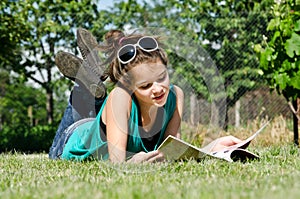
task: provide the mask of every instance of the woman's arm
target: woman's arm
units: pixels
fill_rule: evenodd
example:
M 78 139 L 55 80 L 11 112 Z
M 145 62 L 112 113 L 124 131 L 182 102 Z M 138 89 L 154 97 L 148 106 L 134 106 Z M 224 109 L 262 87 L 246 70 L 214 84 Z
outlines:
M 177 137 L 180 138 L 180 130 L 182 115 L 183 111 L 184 95 L 182 89 L 177 86 L 174 85 L 175 90 L 176 94 L 176 108 L 172 117 L 167 127 L 165 134 L 165 139 L 168 135 L 172 135 Z
M 110 162 L 124 162 L 126 159 L 126 152 L 128 137 L 128 120 L 130 116 L 131 104 L 131 97 L 124 89 L 117 87 L 110 93 L 106 106 L 104 108 L 103 120 L 106 124 L 107 132 L 107 138 L 109 158 Z M 142 152 L 135 154 L 132 158 L 127 161 L 133 163 L 148 162 L 155 162 L 164 160 L 163 154 L 158 151 L 153 151 L 148 153 Z
M 131 102 L 131 98 L 129 94 L 123 89 L 119 87 L 114 88 L 108 97 L 107 103 L 104 110 L 105 114 L 103 115 L 106 119 L 102 119 L 106 122 L 106 126 L 107 140 L 108 146 L 109 160 L 113 162 L 121 162 L 125 161 L 126 157 L 126 151 L 128 135 L 128 120 L 130 113 Z

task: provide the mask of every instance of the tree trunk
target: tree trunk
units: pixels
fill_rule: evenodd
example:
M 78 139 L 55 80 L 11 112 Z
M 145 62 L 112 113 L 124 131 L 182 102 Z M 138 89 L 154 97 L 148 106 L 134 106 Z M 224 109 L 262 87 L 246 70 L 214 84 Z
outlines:
M 53 65 L 52 65 L 53 63 L 51 59 L 51 56 L 48 56 L 47 61 L 47 86 L 46 90 L 47 100 L 47 114 L 48 124 L 52 124 L 52 123 L 54 119 L 53 117 L 55 116 L 53 114 L 54 110 L 54 103 L 53 94 L 52 77 L 52 72 L 51 70 Z M 50 54 L 54 55 L 54 42 L 52 38 L 50 36 L 50 32 L 49 35 L 49 39 L 48 41 L 50 49 L 49 48 Z
M 240 127 L 240 100 L 237 100 L 235 104 L 235 126 L 236 128 Z
M 52 124 L 53 120 L 54 101 L 53 97 L 53 93 L 52 78 L 51 66 L 52 65 L 48 64 L 47 71 L 47 78 L 46 95 L 47 103 L 46 101 L 47 111 L 47 116 L 48 124 Z M 51 63 L 51 62 L 50 58 L 48 63 Z
M 297 109 L 298 107 L 297 112 L 298 124 L 298 128 L 299 130 L 300 122 L 300 118 L 299 120 L 300 116 L 300 98 L 297 98 Z
M 53 103 L 53 92 L 49 89 L 47 89 L 47 96 L 46 94 L 47 100 L 46 104 L 47 114 L 47 118 L 48 124 L 52 124 L 53 120 L 53 108 L 54 110 Z
M 219 126 L 221 127 L 226 131 L 228 131 L 229 119 L 229 115 L 228 111 L 230 111 L 226 108 L 229 104 L 229 101 L 227 97 L 225 100 L 226 104 L 225 102 L 225 108 L 222 109 L 222 112 L 224 116 L 224 121 L 223 126 Z
M 298 146 L 299 144 L 298 136 L 299 138 L 298 129 L 298 118 L 296 114 L 300 114 L 298 112 L 298 100 L 296 99 L 297 100 L 293 100 L 292 105 L 293 103 L 294 110 L 296 110 L 296 113 L 293 113 L 293 122 L 294 138 L 294 144 Z

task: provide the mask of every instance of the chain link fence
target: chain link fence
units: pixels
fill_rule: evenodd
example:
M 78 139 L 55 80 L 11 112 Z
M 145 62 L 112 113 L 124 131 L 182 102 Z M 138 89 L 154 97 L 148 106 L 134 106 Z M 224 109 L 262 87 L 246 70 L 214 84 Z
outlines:
M 172 60 L 170 72 L 173 82 L 182 88 L 185 94 L 185 104 L 183 117 L 183 121 L 193 125 L 215 123 L 215 106 L 222 106 L 218 107 L 220 116 L 226 125 L 238 127 L 242 125 L 246 125 L 252 121 L 258 119 L 270 119 L 281 116 L 287 119 L 292 119 L 292 114 L 285 99 L 275 91 L 271 92 L 267 85 L 263 80 L 263 76 L 258 75 L 259 63 L 258 57 L 253 50 L 252 44 L 263 40 L 263 36 L 269 34 L 266 32 L 267 22 L 258 17 L 249 16 L 240 21 L 244 24 L 238 26 L 237 29 L 232 28 L 217 30 L 217 25 L 206 26 L 205 34 L 195 38 L 189 37 L 183 38 L 185 34 L 166 28 L 167 33 L 173 33 L 177 34 L 171 42 L 167 39 L 167 46 L 172 47 L 168 52 Z M 201 67 L 206 68 L 207 61 L 201 61 L 198 64 L 199 58 L 189 57 L 189 52 L 193 49 L 189 46 L 197 46 L 198 50 L 205 51 L 204 57 L 209 58 L 213 63 L 217 74 L 222 79 L 225 95 L 221 104 L 219 105 L 217 100 L 212 99 L 209 97 L 211 89 L 207 88 L 208 96 L 200 92 L 197 84 L 201 84 L 205 87 L 210 87 L 208 81 L 215 82 L 215 76 L 207 76 L 206 72 L 201 71 Z M 199 34 L 199 28 L 203 25 L 200 23 L 207 23 L 207 21 L 200 20 L 196 22 L 198 28 L 194 29 L 193 34 Z M 137 24 L 123 24 L 121 29 L 130 30 L 137 26 Z M 186 52 L 177 52 L 176 47 L 180 48 L 183 44 L 186 48 Z M 189 66 L 185 67 L 181 70 L 177 69 L 185 62 L 190 62 Z M 98 32 L 94 32 L 99 42 L 102 42 Z M 213 23 L 215 16 L 211 15 L 212 19 L 206 19 Z M 164 26 L 156 21 L 155 27 Z M 188 24 L 185 28 L 192 29 L 193 25 Z M 159 27 L 154 32 L 161 32 Z M 194 77 L 189 77 L 190 74 L 194 74 Z M 138 18 L 131 21 L 138 21 Z M 242 15 L 247 16 L 247 12 Z M 101 35 L 105 31 L 101 30 Z M 214 90 L 217 94 L 218 89 Z M 116 28 L 113 24 L 111 27 Z M 140 16 L 144 15 L 140 12 Z M 144 20 L 141 16 L 140 20 Z M 252 35 L 247 37 L 244 35 Z M 234 90 L 233 94 L 231 90 Z
M 263 81 L 263 76 L 259 74 L 259 60 L 252 47 L 248 44 L 252 41 L 238 39 L 238 32 L 234 33 L 230 30 L 225 30 L 220 34 L 214 36 L 214 41 L 210 41 L 211 48 L 214 48 L 212 53 L 208 50 L 206 51 L 214 63 L 216 69 L 223 82 L 226 95 L 223 99 L 227 102 L 223 102 L 220 109 L 223 120 L 226 127 L 231 126 L 237 127 L 244 126 L 250 123 L 254 120 L 269 120 L 278 117 L 282 117 L 288 120 L 292 120 L 292 113 L 287 103 L 286 99 L 275 91 L 270 90 L 269 86 Z M 193 125 L 214 123 L 214 100 L 216 104 L 219 100 L 209 99 L 197 91 L 189 77 L 183 75 L 184 81 L 179 80 L 175 78 L 174 83 L 179 85 L 185 91 L 185 104 L 183 120 Z M 244 29 L 238 31 L 244 34 L 252 34 L 254 26 L 262 26 L 258 19 L 253 19 L 250 21 L 245 20 L 248 25 L 242 26 Z M 236 40 L 233 39 L 232 42 L 239 42 L 239 48 L 234 48 L 234 45 L 227 47 L 225 45 L 226 50 L 222 50 L 224 38 L 231 38 L 236 36 Z M 264 35 L 268 35 L 266 30 L 256 37 L 256 41 L 261 41 Z M 203 82 L 203 73 L 200 68 L 199 72 L 202 77 L 199 79 L 205 86 L 209 87 L 207 80 Z M 198 66 L 193 66 L 184 70 L 191 70 L 195 77 L 199 75 L 192 71 Z M 202 47 L 205 51 L 207 45 L 203 42 L 207 38 L 202 38 Z M 186 61 L 194 63 L 196 65 L 198 60 L 189 60 L 186 55 Z M 172 63 L 181 65 L 181 62 L 175 58 Z M 247 58 L 242 54 L 247 51 Z M 210 76 L 212 83 L 215 76 Z M 194 41 L 190 41 L 187 45 L 191 45 Z M 235 93 L 230 93 L 232 89 L 235 89 Z M 176 38 L 182 42 L 183 38 Z M 207 35 L 211 32 L 208 28 Z M 204 61 L 202 64 L 205 69 L 205 63 Z M 175 71 L 181 71 L 177 70 L 175 65 Z M 181 55 L 179 59 L 183 57 Z M 242 65 L 240 68 L 238 65 Z M 246 73 L 243 75 L 240 73 Z

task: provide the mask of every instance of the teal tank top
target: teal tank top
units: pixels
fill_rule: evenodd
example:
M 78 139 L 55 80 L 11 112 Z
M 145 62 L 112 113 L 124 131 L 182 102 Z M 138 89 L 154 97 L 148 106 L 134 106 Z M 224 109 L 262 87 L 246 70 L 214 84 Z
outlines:
M 103 129 L 101 129 L 100 124 L 101 116 L 105 105 L 107 100 L 107 97 L 94 121 L 88 121 L 80 125 L 73 130 L 72 134 L 66 144 L 65 144 L 61 158 L 68 160 L 72 159 L 77 160 L 84 160 L 90 158 L 95 159 L 108 160 L 108 153 L 107 144 Z M 130 156 L 135 153 L 142 151 L 149 152 L 144 145 L 139 131 L 139 109 L 138 104 L 134 97 L 132 97 L 132 104 L 131 109 L 130 118 L 128 122 L 128 131 L 127 152 L 127 156 Z M 154 151 L 162 143 L 168 123 L 172 117 L 176 107 L 176 94 L 173 85 L 170 85 L 170 91 L 165 105 L 164 106 L 164 114 L 162 124 L 162 126 L 158 140 L 154 147 Z

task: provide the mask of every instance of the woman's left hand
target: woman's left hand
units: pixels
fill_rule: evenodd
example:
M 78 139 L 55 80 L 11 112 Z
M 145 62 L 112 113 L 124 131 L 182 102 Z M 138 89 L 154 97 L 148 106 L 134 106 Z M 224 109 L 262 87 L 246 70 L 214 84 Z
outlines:
M 136 154 L 130 159 L 129 158 L 128 162 L 133 163 L 149 162 L 151 163 L 156 162 L 160 162 L 164 161 L 164 154 L 157 150 L 156 151 L 152 151 L 147 153 L 142 151 Z
M 230 148 L 229 147 L 242 142 L 243 141 L 235 137 L 230 135 L 231 136 L 226 136 L 219 138 L 214 141 L 215 143 L 213 149 L 212 147 L 212 152 L 214 152 L 226 149 L 226 148 Z

